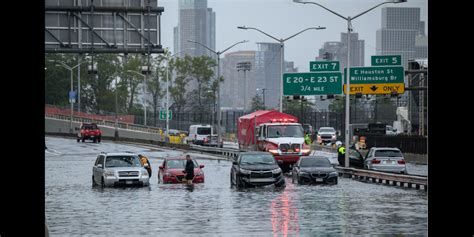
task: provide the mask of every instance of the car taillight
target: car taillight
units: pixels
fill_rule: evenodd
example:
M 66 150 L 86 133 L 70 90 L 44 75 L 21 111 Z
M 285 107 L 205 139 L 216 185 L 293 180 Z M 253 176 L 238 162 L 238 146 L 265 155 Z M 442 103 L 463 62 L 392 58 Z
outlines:
M 270 153 L 274 154 L 278 154 L 278 150 L 276 149 L 271 149 L 267 151 L 271 152 Z
M 405 164 L 406 163 L 404 159 L 400 160 L 399 159 L 398 164 Z
M 381 161 L 379 160 L 373 159 L 372 162 L 372 164 L 380 164 Z

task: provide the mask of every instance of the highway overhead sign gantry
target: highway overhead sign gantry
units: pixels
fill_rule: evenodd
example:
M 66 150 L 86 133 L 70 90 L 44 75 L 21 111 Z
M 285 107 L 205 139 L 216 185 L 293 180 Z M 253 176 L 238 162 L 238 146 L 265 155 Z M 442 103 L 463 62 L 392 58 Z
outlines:
M 307 72 L 303 73 L 283 73 L 283 94 L 287 96 L 296 95 L 317 95 L 338 94 L 342 94 L 342 76 L 341 72 Z
M 350 70 L 350 94 L 360 93 L 365 94 L 390 94 L 394 92 L 400 94 L 404 93 L 405 88 L 404 85 L 404 68 L 401 66 L 388 66 L 384 67 L 351 67 Z M 346 85 L 344 83 L 344 94 Z M 345 68 L 344 73 L 348 70 Z

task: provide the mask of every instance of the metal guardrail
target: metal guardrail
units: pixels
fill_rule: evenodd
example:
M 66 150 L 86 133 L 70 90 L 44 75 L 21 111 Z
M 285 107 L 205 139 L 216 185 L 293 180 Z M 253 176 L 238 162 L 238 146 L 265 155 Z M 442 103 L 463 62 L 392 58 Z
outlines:
M 244 152 L 246 151 L 241 151 L 237 149 L 232 148 L 228 148 L 210 147 L 203 146 L 191 144 L 189 145 L 190 149 L 214 154 L 218 154 L 226 157 L 230 159 L 236 158 L 239 154 L 240 152 Z
M 366 181 L 370 181 L 376 183 L 380 183 L 397 186 L 405 187 L 405 183 L 409 188 L 423 189 L 427 191 L 428 184 L 427 181 L 427 177 L 414 175 L 395 174 L 361 169 L 340 167 L 336 167 L 340 175 L 348 176 L 352 178 Z
M 118 122 L 117 124 L 118 128 L 131 130 L 138 131 L 153 133 L 159 133 L 160 129 L 161 128 L 141 125 L 135 124 L 124 123 Z M 114 121 L 104 120 L 99 120 L 82 117 L 73 116 L 72 122 L 87 123 L 95 123 L 98 125 L 113 127 L 115 127 L 115 123 Z M 70 121 L 70 116 L 63 115 L 59 114 L 45 114 L 45 117 L 57 119 Z

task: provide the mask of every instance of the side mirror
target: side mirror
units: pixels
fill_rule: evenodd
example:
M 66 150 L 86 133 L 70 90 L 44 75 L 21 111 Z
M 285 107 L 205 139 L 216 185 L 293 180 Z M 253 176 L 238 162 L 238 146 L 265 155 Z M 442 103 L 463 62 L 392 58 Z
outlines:
M 164 167 L 163 166 L 159 166 L 159 168 L 161 171 Z
M 233 161 L 232 164 L 234 165 L 238 165 L 238 162 L 237 161 Z
M 103 168 L 103 165 L 102 164 L 98 164 L 98 168 Z
M 144 165 L 145 168 L 149 168 L 149 166 L 147 163 L 145 164 Z
M 198 166 L 200 167 L 198 168 L 204 168 L 204 165 L 202 164 Z

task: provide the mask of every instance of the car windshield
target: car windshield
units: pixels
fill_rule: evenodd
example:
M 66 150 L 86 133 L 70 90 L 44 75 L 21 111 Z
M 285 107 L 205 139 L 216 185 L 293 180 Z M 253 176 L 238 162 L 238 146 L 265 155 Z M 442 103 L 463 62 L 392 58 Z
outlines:
M 330 128 L 323 128 L 325 129 L 321 129 L 320 128 L 319 133 L 331 133 L 335 132 L 335 130 Z
M 106 159 L 105 167 L 141 167 L 141 164 L 137 156 L 108 156 Z
M 377 157 L 402 157 L 402 155 L 400 151 L 394 150 L 376 150 L 374 156 Z
M 250 155 L 250 154 L 248 155 L 242 155 L 241 159 L 240 164 L 276 164 L 273 156 L 268 154 L 254 154 Z
M 202 135 L 210 135 L 211 133 L 211 128 L 209 127 L 201 127 L 197 128 L 197 134 Z
M 83 128 L 84 129 L 92 130 L 97 129 L 97 125 L 84 125 Z
M 168 160 L 167 163 L 167 168 L 172 169 L 177 169 L 182 168 L 184 169 L 186 165 L 186 160 L 184 159 L 176 159 L 174 160 Z M 197 163 L 194 159 L 193 161 L 195 169 L 197 167 L 198 167 Z
M 302 158 L 300 165 L 302 167 L 332 167 L 330 161 L 326 158 Z
M 301 125 L 275 125 L 273 126 L 268 126 L 268 138 L 288 137 L 304 137 L 303 130 Z

